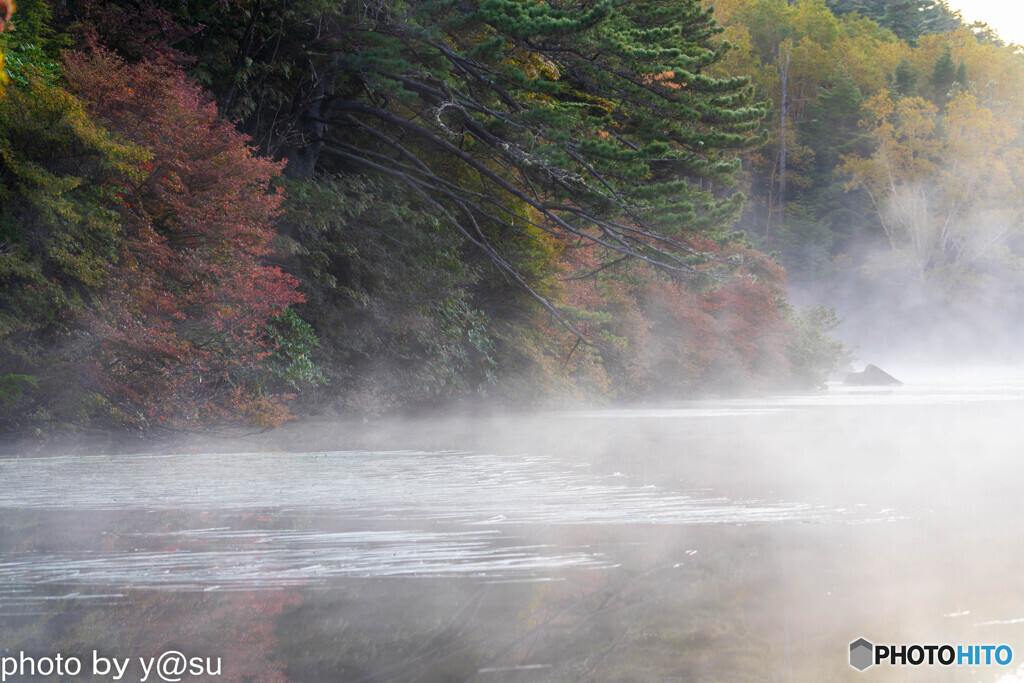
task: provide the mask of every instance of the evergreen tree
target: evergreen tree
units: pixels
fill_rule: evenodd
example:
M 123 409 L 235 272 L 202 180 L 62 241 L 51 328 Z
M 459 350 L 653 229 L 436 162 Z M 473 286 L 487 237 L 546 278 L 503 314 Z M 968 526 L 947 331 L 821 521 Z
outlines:
M 784 247 L 783 263 L 797 275 L 825 276 L 832 253 L 847 251 L 867 229 L 869 210 L 865 196 L 855 193 L 846 193 L 835 181 L 835 172 L 843 157 L 855 153 L 869 153 L 873 148 L 873 140 L 860 129 L 859 123 L 863 115 L 863 97 L 856 83 L 848 76 L 842 76 L 832 88 L 821 88 L 817 98 L 808 107 L 808 118 L 801 127 L 799 140 L 813 152 L 814 165 L 799 199 L 808 214 Z
M 897 67 L 893 75 L 892 84 L 894 91 L 903 96 L 909 96 L 915 93 L 917 79 L 917 75 L 904 59 Z
M 837 15 L 844 15 L 854 12 L 871 19 L 890 30 L 900 38 L 914 44 L 921 36 L 955 30 L 963 25 L 959 15 L 953 12 L 943 0 L 827 0 L 828 7 Z
M 952 57 L 951 51 L 948 47 L 935 62 L 932 73 L 929 79 L 929 84 L 931 88 L 931 99 L 938 104 L 944 104 L 949 98 L 951 90 L 957 79 L 957 66 Z

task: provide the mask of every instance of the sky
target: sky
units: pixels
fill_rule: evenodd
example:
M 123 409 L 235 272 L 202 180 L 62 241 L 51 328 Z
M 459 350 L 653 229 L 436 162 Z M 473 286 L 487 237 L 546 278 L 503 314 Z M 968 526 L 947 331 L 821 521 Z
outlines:
M 976 20 L 984 21 L 995 30 L 1004 41 L 1024 45 L 1024 0 L 947 0 L 951 9 L 960 11 L 965 20 L 969 23 Z

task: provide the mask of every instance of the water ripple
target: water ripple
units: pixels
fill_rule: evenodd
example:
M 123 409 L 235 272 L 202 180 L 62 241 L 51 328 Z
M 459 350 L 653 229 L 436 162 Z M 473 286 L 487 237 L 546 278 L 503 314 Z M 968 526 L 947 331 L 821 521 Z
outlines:
M 537 455 L 506 456 L 457 452 L 336 452 L 290 454 L 272 453 L 136 456 L 68 456 L 0 461 L 0 508 L 100 510 L 220 510 L 327 511 L 339 519 L 428 520 L 484 525 L 533 524 L 735 524 L 833 520 L 849 517 L 844 511 L 797 502 L 739 500 L 682 493 L 648 485 L 625 476 L 595 474 L 588 466 Z
M 455 576 L 485 581 L 548 581 L 567 569 L 596 569 L 614 566 L 600 551 L 584 546 L 543 544 L 530 539 L 531 530 L 582 526 L 803 523 L 860 523 L 894 519 L 893 511 L 873 513 L 796 502 L 728 499 L 702 491 L 685 493 L 647 484 L 621 472 L 602 475 L 588 465 L 548 456 L 408 451 L 376 452 L 340 452 L 106 456 L 64 456 L 0 461 L 0 509 L 49 510 L 62 518 L 88 511 L 114 511 L 120 516 L 139 516 L 150 512 L 199 511 L 211 513 L 214 526 L 200 529 L 165 527 L 157 531 L 111 534 L 102 550 L 8 551 L 0 558 L 0 614 L 23 613 L 51 600 L 117 601 L 121 591 L 137 589 L 183 591 L 231 591 L 318 585 L 333 577 Z M 265 529 L 238 529 L 232 514 L 259 512 Z M 310 528 L 295 529 L 293 519 Z
M 203 530 L 162 533 L 134 534 L 151 542 L 173 542 L 173 549 L 155 550 L 8 554 L 0 564 L 0 606 L 6 610 L 56 599 L 112 598 L 117 595 L 87 593 L 94 589 L 207 590 L 227 591 L 307 585 L 335 577 L 457 576 L 496 579 L 507 577 L 545 579 L 553 572 L 568 568 L 596 568 L 609 566 L 609 562 L 599 553 L 535 544 L 500 543 L 498 531 L 445 532 L 395 531 L 319 532 Z M 45 591 L 48 585 L 63 587 L 61 591 Z

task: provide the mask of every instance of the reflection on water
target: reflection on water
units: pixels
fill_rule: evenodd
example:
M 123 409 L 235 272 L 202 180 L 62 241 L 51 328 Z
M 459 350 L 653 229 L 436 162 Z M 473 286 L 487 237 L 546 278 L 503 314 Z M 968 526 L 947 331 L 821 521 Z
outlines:
M 953 385 L 919 383 L 884 391 L 836 388 L 818 395 L 519 416 L 312 427 L 272 434 L 240 453 L 182 452 L 157 455 L 58 455 L 0 460 L 0 651 L 145 657 L 168 649 L 225 659 L 221 680 L 293 681 L 767 680 L 1001 680 L 1024 663 L 1024 589 L 1016 580 L 1024 564 L 1020 535 L 1023 384 L 999 375 L 993 381 Z M 861 635 L 879 643 L 1007 643 L 1017 659 L 1011 667 L 882 669 L 859 674 L 847 665 L 847 644 Z

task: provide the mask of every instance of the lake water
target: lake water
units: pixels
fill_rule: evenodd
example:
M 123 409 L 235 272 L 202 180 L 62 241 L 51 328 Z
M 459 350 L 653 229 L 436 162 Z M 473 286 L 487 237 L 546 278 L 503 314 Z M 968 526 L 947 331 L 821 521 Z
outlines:
M 0 657 L 78 658 L 81 676 L 10 676 L 6 680 L 85 680 L 102 658 L 130 658 L 122 680 L 143 680 L 145 660 L 171 650 L 219 664 L 221 681 L 625 681 L 1024 680 L 1024 375 L 994 372 L 958 377 L 904 374 L 907 387 L 855 390 L 836 385 L 815 395 L 521 415 L 306 425 L 250 439 L 244 449 L 183 446 L 178 453 L 116 455 L 68 453 L 0 460 Z M 876 666 L 861 674 L 849 666 L 849 644 L 861 636 L 877 644 L 1009 645 L 1014 655 L 1009 665 Z

